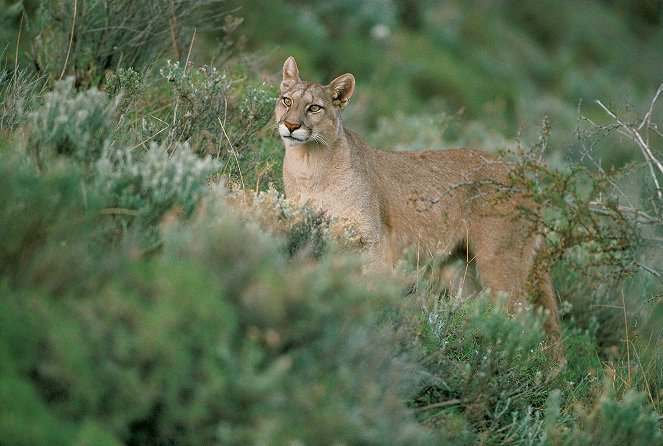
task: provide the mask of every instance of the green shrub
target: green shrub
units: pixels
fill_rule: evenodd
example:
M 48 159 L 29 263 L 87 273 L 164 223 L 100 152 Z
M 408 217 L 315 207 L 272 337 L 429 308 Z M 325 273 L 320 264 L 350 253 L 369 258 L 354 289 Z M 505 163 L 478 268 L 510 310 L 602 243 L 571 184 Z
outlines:
M 295 256 L 303 260 L 308 257 L 320 260 L 323 256 L 334 253 L 342 249 L 360 252 L 365 245 L 354 224 L 332 218 L 317 210 L 313 209 L 309 206 L 286 198 L 274 188 L 257 193 L 239 188 L 228 189 L 223 186 L 212 187 L 214 193 L 219 194 L 223 197 L 225 203 L 248 224 L 254 224 L 278 238 L 284 238 L 284 250 L 290 256 Z
M 429 303 L 418 331 L 428 352 L 428 370 L 435 376 L 436 384 L 424 390 L 415 401 L 420 421 L 447 431 L 453 441 L 468 444 L 482 439 L 503 444 L 523 444 L 526 438 L 540 439 L 542 435 L 542 414 L 532 408 L 541 406 L 552 386 L 549 376 L 555 366 L 542 348 L 542 316 L 528 311 L 511 318 L 501 302 L 494 303 L 485 295 L 475 300 L 460 304 L 441 300 L 425 292 L 420 298 L 425 302 L 438 302 L 433 305 Z
M 211 147 L 207 151 L 215 155 L 214 150 L 219 150 L 224 130 L 219 128 L 227 118 L 228 94 L 232 81 L 224 74 L 213 67 L 201 67 L 197 69 L 194 67 L 182 66 L 177 62 L 169 62 L 160 71 L 161 77 L 167 81 L 172 89 L 170 93 L 173 107 L 173 126 L 170 132 L 171 137 L 177 141 L 185 141 L 202 132 L 212 132 L 217 138 L 209 143 Z
M 152 0 L 137 2 L 125 0 L 79 0 L 72 6 L 71 2 L 61 0 L 49 1 L 44 0 L 39 2 L 35 29 L 40 30 L 34 41 L 35 63 L 40 72 L 60 81 L 65 75 L 73 76 L 76 88 L 100 87 L 104 83 L 107 71 L 131 67 L 142 72 L 163 54 L 170 51 L 174 59 L 185 59 L 195 31 L 209 30 L 219 18 L 224 16 L 222 0 Z
M 90 273 L 87 269 L 96 267 L 86 262 L 87 238 L 94 230 L 89 224 L 94 215 L 104 204 L 94 190 L 86 191 L 84 175 L 80 166 L 70 162 L 54 162 L 47 171 L 40 173 L 22 156 L 14 152 L 0 152 L 0 193 L 4 199 L 0 203 L 0 272 L 3 278 L 15 283 L 36 283 L 56 295 L 70 288 L 86 287 Z M 76 270 L 67 270 L 62 262 L 63 258 L 80 261 Z
M 663 444 L 663 435 L 661 434 L 658 417 L 651 410 L 645 402 L 645 396 L 637 391 L 631 390 L 626 393 L 620 401 L 608 390 L 593 409 L 579 408 L 580 425 L 567 434 L 565 440 L 560 444 L 577 445 L 592 445 L 596 444 L 609 445 L 615 445 L 632 444 L 637 446 L 642 445 Z
M 206 180 L 218 170 L 218 164 L 209 158 L 202 159 L 193 154 L 188 144 L 178 144 L 172 149 L 152 143 L 146 152 L 135 149 L 122 149 L 98 161 L 92 187 L 105 196 L 108 207 L 105 212 L 112 216 L 122 227 L 130 226 L 136 219 L 142 230 L 149 232 L 155 229 L 163 216 L 170 211 L 189 217 L 195 208 L 199 199 L 204 193 Z
M 26 274 L 8 283 L 7 269 L 3 271 L 0 311 L 1 403 L 3 408 L 0 436 L 10 444 L 36 441 L 61 444 L 97 436 L 108 443 L 261 444 L 359 442 L 370 444 L 429 444 L 432 435 L 416 424 L 404 403 L 427 376 L 408 352 L 399 347 L 401 338 L 383 319 L 384 311 L 396 304 L 394 290 L 383 286 L 370 293 L 356 263 L 333 257 L 318 264 L 291 264 L 283 249 L 257 230 L 247 230 L 220 202 L 207 204 L 209 211 L 183 227 L 175 226 L 165 237 L 163 254 L 151 259 L 132 259 L 132 249 L 104 248 L 95 241 L 94 229 L 103 216 L 96 212 L 84 225 L 62 204 L 45 212 L 62 227 L 62 232 L 76 235 L 70 243 L 51 233 L 30 252 L 20 254 L 46 266 L 54 277 Z M 23 173 L 12 167 L 2 177 L 24 197 L 25 206 L 36 206 L 56 191 L 49 182 L 17 182 Z M 83 209 L 79 187 L 61 198 Z M 65 277 L 84 278 L 85 285 L 71 286 Z M 23 223 L 43 220 L 40 214 L 29 213 Z M 11 217 L 12 204 L 2 209 L 3 219 Z M 49 178 L 58 172 L 51 168 Z
M 129 68 L 119 68 L 114 74 L 107 77 L 106 82 L 107 82 L 105 90 L 111 97 L 115 96 L 119 96 L 118 113 L 127 113 L 128 109 L 135 104 L 138 99 L 140 94 L 145 92 L 145 77 L 130 66 Z
M 282 145 L 275 139 L 266 138 L 263 130 L 272 116 L 275 99 L 275 91 L 254 80 L 254 73 L 244 73 L 245 78 L 240 80 L 228 73 L 211 66 L 196 67 L 192 64 L 185 67 L 177 62 L 167 62 L 158 74 L 151 72 L 143 76 L 132 70 L 122 70 L 108 78 L 108 93 L 121 102 L 115 114 L 118 122 L 115 138 L 122 140 L 129 139 L 127 143 L 134 147 L 148 147 L 151 142 L 168 145 L 186 142 L 200 157 L 211 156 L 219 160 L 221 173 L 240 185 L 265 190 L 270 183 L 281 183 L 280 172 Z M 246 68 L 238 64 L 234 68 L 241 71 Z
M 189 144 L 159 145 L 152 143 L 148 145 L 149 149 L 120 147 L 124 141 L 110 143 L 115 127 L 113 119 L 116 103 L 109 100 L 107 95 L 93 88 L 85 91 L 76 92 L 69 81 L 57 83 L 54 91 L 47 93 L 45 103 L 32 115 L 28 150 L 34 154 L 40 167 L 45 168 L 61 165 L 70 165 L 85 172 L 85 184 L 105 197 L 106 207 L 102 212 L 114 221 L 115 230 L 125 230 L 138 224 L 147 236 L 144 241 L 149 247 L 159 243 L 157 223 L 169 210 L 189 217 L 203 191 L 208 178 L 219 170 L 219 164 L 208 158 L 202 159 L 193 154 Z
M 72 78 L 56 83 L 53 91 L 48 92 L 41 107 L 31 114 L 29 150 L 33 153 L 40 167 L 46 167 L 56 155 L 68 156 L 88 166 L 102 157 L 108 148 L 110 137 L 114 127 L 112 116 L 114 105 L 104 93 L 94 88 L 85 91 L 77 92 L 72 85 Z
M 46 83 L 44 78 L 32 73 L 29 69 L 15 67 L 12 71 L 8 66 L 0 66 L 0 134 L 7 136 L 11 132 L 15 130 L 28 119 L 30 115 L 40 104 L 43 99 Z

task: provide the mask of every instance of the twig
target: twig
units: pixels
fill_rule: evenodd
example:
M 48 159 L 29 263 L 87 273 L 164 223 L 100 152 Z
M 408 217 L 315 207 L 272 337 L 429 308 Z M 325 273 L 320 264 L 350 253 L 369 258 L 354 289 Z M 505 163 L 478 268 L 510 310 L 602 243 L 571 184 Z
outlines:
M 189 47 L 188 51 L 187 56 L 184 67 L 184 73 L 186 73 L 187 68 L 189 64 L 191 52 L 195 38 L 196 34 L 196 28 L 194 28 L 194 30 L 191 41 Z
M 618 379 L 625 385 L 629 384 L 617 373 L 617 372 L 616 368 L 611 366 L 607 361 L 601 361 L 602 365 L 610 371 L 611 379 L 612 383 L 613 382 L 617 379 Z
M 647 392 L 646 392 L 654 409 L 658 414 L 656 401 L 655 402 L 651 392 L 651 387 L 649 381 L 647 377 L 647 371 L 643 366 L 642 368 L 642 363 L 635 347 L 633 347 L 636 359 L 642 372 L 643 379 L 644 379 Z M 658 399 L 658 393 L 657 395 L 657 401 Z
M 223 123 L 219 117 L 217 117 L 217 119 L 221 127 L 223 133 L 226 139 L 229 144 L 229 150 L 234 157 L 238 170 L 242 187 L 244 187 L 244 181 L 238 157 L 233 145 L 227 133 L 223 124 Z
M 264 167 L 261 170 L 257 172 L 256 177 L 256 183 L 255 192 L 257 193 L 259 192 L 260 182 L 262 178 L 262 176 L 271 170 L 274 165 L 274 162 L 270 162 L 268 161 Z
M 632 382 L 631 377 L 630 349 L 629 333 L 625 302 L 624 293 L 623 288 L 621 291 L 622 306 L 623 310 L 625 328 L 626 340 L 627 366 L 628 378 L 628 384 L 630 388 Z
M 180 59 L 177 31 L 177 18 L 175 13 L 175 9 L 173 4 L 173 0 L 169 0 L 169 9 L 170 21 L 171 37 L 175 59 L 178 60 Z
M 14 74 L 14 78 L 16 81 L 16 77 L 18 70 L 18 61 L 19 49 L 20 39 L 22 32 L 22 27 L 25 14 L 25 11 L 23 10 L 21 17 L 17 39 L 16 46 L 15 57 Z
M 123 208 L 107 208 L 100 210 L 101 214 L 110 215 L 122 215 L 135 216 L 139 216 L 142 214 L 140 211 L 131 209 Z
M 663 175 L 663 164 L 654 155 L 648 145 L 644 140 L 638 129 L 642 127 L 635 128 L 625 123 L 599 100 L 595 102 L 613 119 L 619 124 L 619 132 L 625 136 L 633 140 L 640 149 L 648 166 L 652 180 L 653 180 L 659 201 L 663 202 L 663 191 L 657 178 L 656 169 Z M 650 110 L 653 109 L 655 103 L 660 93 L 660 87 L 650 104 Z M 644 120 L 643 123 L 648 121 Z
M 638 223 L 655 225 L 663 223 L 660 218 L 654 217 L 643 211 L 628 206 L 618 205 L 616 209 L 606 208 L 601 201 L 591 201 L 587 203 L 592 207 L 588 208 L 588 211 L 595 214 L 603 216 L 613 216 L 616 212 L 626 214 L 630 214 L 634 215 Z M 565 204 L 577 211 L 578 208 L 576 204 L 569 200 L 565 200 Z
M 160 130 L 149 137 L 130 148 L 129 151 L 132 151 L 149 141 L 164 131 L 169 128 L 168 124 L 166 127 L 164 127 Z
M 14 71 L 12 77 L 12 81 L 13 97 L 15 98 L 17 97 L 18 81 L 18 60 L 20 39 L 22 32 L 22 28 L 23 20 L 25 15 L 25 11 L 23 11 L 21 17 L 17 39 L 16 46 Z
M 65 73 L 73 42 L 77 12 L 77 0 L 74 0 L 74 6 L 72 23 L 69 42 L 68 48 L 64 64 L 60 75 L 58 81 L 62 79 Z
M 658 279 L 663 281 L 663 273 L 646 265 L 641 263 L 637 263 L 637 267 L 638 266 L 642 268 L 646 271 L 653 275 Z
M 582 156 L 586 157 L 590 160 L 603 176 L 617 192 L 628 204 L 632 208 L 634 207 L 631 200 L 628 196 L 623 190 L 605 171 L 601 165 L 600 160 L 597 162 L 591 154 L 591 148 L 587 148 L 583 142 L 584 150 Z M 586 120 L 595 128 L 602 128 L 589 119 L 590 118 L 581 117 Z
M 437 403 L 436 403 L 418 408 L 416 409 L 420 411 L 436 409 L 448 407 L 465 403 L 466 401 L 467 400 L 457 399 L 454 399 L 450 400 L 444 401 Z
M 469 248 L 469 230 L 466 226 L 466 252 L 465 267 L 461 285 L 457 293 L 459 298 L 462 298 L 462 294 L 464 285 L 466 280 L 469 269 L 470 264 L 476 260 L 478 256 L 482 253 L 483 249 L 479 249 L 475 255 L 470 259 L 469 256 L 470 251 Z
M 657 101 L 658 97 L 663 91 L 663 82 L 659 87 L 652 100 L 650 104 L 650 106 L 641 123 L 640 124 L 637 129 L 640 130 L 646 125 L 649 127 L 651 120 L 651 114 L 652 116 L 654 106 Z

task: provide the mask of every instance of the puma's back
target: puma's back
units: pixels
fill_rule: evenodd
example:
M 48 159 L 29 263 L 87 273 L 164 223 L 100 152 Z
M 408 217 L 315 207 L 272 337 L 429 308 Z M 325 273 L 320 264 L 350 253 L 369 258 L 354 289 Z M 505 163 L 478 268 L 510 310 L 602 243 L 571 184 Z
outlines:
M 522 195 L 507 192 L 510 172 L 507 164 L 486 153 L 468 150 L 393 152 L 374 149 L 356 135 L 344 128 L 340 114 L 354 92 L 355 81 L 351 74 L 342 75 L 326 86 L 302 81 L 294 59 L 290 58 L 284 63 L 281 95 L 275 108 L 275 117 L 285 148 L 283 172 L 286 196 L 310 204 L 327 212 L 330 216 L 355 222 L 371 256 L 376 261 L 392 265 L 400 258 L 404 249 L 412 247 L 424 255 L 449 254 L 459 246 L 467 247 L 478 268 L 482 284 L 494 293 L 507 292 L 512 306 L 529 306 L 529 299 L 550 312 L 545 328 L 556 352 L 561 356 L 558 313 L 545 256 L 545 242 L 535 226 L 521 215 L 520 208 L 536 210 Z

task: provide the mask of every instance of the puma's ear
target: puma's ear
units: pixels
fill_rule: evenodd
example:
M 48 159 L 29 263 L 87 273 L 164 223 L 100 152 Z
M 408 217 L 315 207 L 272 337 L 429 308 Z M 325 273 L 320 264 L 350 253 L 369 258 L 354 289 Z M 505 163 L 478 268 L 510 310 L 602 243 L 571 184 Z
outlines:
M 331 93 L 333 104 L 341 110 L 344 109 L 353 93 L 355 85 L 355 77 L 351 74 L 347 73 L 347 74 L 342 75 L 332 81 L 329 86 Z
M 283 66 L 283 79 L 281 85 L 281 90 L 282 92 L 292 87 L 296 83 L 301 81 L 299 75 L 299 71 L 294 57 L 288 57 Z

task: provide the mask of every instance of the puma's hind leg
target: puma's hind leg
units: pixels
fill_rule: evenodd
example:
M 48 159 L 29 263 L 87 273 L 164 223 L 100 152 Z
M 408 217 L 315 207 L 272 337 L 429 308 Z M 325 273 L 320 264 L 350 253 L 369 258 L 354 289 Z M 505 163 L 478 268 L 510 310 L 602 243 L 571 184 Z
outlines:
M 501 292 L 509 294 L 507 305 L 515 311 L 521 311 L 530 308 L 542 308 L 547 314 L 543 326 L 546 336 L 546 344 L 554 358 L 561 364 L 565 363 L 562 342 L 562 332 L 560 324 L 557 300 L 552 285 L 552 281 L 544 241 L 540 235 L 534 235 L 524 240 L 512 238 L 510 243 L 502 243 L 504 239 L 500 240 L 493 238 L 483 239 L 476 244 L 477 248 L 476 260 L 481 283 L 485 288 L 489 288 L 494 298 Z

